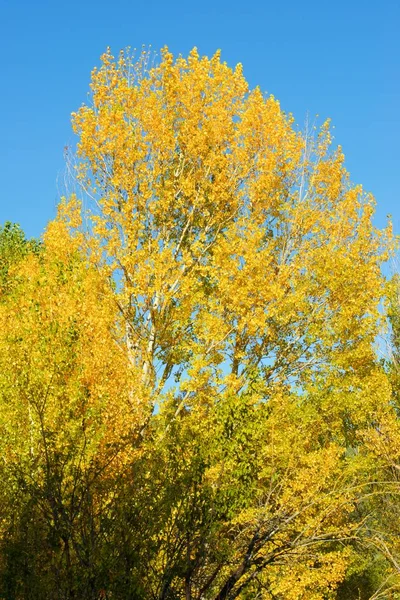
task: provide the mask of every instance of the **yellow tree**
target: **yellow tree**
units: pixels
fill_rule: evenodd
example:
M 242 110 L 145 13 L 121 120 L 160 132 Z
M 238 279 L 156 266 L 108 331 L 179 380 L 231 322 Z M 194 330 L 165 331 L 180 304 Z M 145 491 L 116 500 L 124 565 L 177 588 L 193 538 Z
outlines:
M 189 399 L 200 375 L 204 383 L 222 365 L 224 383 L 240 390 L 251 371 L 262 371 L 268 388 L 310 379 L 311 373 L 323 373 L 324 380 L 347 365 L 354 353 L 360 363 L 372 358 L 371 341 L 376 331 L 377 305 L 381 287 L 380 271 L 382 236 L 372 228 L 373 199 L 349 183 L 340 148 L 329 154 L 330 134 L 326 123 L 316 138 L 309 132 L 301 136 L 273 97 L 265 97 L 258 88 L 249 92 L 240 64 L 233 72 L 216 54 L 212 59 L 200 58 L 194 49 L 187 59 L 176 59 L 165 49 L 159 66 L 147 69 L 146 54 L 134 64 L 123 52 L 116 61 L 108 52 L 92 78 L 93 106 L 83 106 L 73 117 L 75 131 L 80 135 L 78 176 L 95 200 L 90 217 L 94 261 L 101 256 L 117 283 L 119 307 L 126 321 L 126 342 L 132 363 L 141 368 L 144 387 L 151 392 L 152 405 L 172 375 L 190 374 L 190 381 L 179 386 Z
M 79 135 L 77 175 L 89 198 L 81 225 L 75 201 L 62 207 L 66 215 L 50 227 L 47 236 L 49 285 L 32 304 L 45 307 L 45 318 L 38 319 L 32 305 L 24 319 L 24 301 L 39 290 L 22 291 L 9 302 L 30 352 L 40 352 L 29 398 L 37 391 L 59 403 L 60 393 L 54 394 L 47 358 L 49 346 L 35 344 L 53 322 L 76 320 L 80 329 L 74 382 L 84 375 L 97 418 L 84 418 L 91 428 L 85 439 L 102 465 L 119 450 L 112 482 L 106 468 L 97 480 L 106 509 L 101 567 L 90 564 L 93 574 L 89 597 L 218 600 L 254 598 L 289 600 L 334 598 L 338 586 L 356 564 L 355 547 L 369 533 L 359 505 L 370 492 L 376 472 L 376 447 L 368 442 L 390 418 L 390 387 L 374 353 L 383 283 L 380 268 L 391 232 L 377 232 L 372 223 L 374 200 L 350 182 L 341 149 L 332 150 L 329 123 L 302 135 L 274 98 L 249 88 L 239 65 L 233 71 L 216 56 L 200 57 L 194 49 L 187 58 L 175 58 L 165 49 L 157 66 L 143 53 L 136 62 L 124 51 L 115 59 L 108 51 L 92 75 L 92 104 L 72 115 L 75 132 Z M 22 356 L 2 316 L 3 347 L 11 346 L 4 372 L 26 372 L 28 362 L 11 357 Z M 69 248 L 79 248 L 75 265 L 80 276 L 59 289 L 55 258 L 68 266 Z M 13 405 L 24 413 L 10 419 L 5 407 L 2 420 L 9 439 L 7 423 L 25 422 L 29 430 L 31 403 L 17 403 L 26 386 L 21 383 Z M 49 408 L 47 415 L 60 414 L 55 429 L 63 436 L 81 421 Z M 31 258 L 26 264 L 25 282 L 37 282 L 42 264 Z M 71 351 L 63 341 L 50 364 L 55 366 L 70 360 Z M 70 404 L 82 388 L 76 383 L 65 395 Z M 29 436 L 24 442 L 23 456 L 30 455 Z M 70 523 L 71 540 L 78 520 Z M 77 436 L 70 447 L 80 448 Z
M 99 588 L 98 577 L 99 547 L 103 534 L 103 524 L 115 480 L 132 451 L 132 437 L 138 434 L 136 409 L 131 406 L 128 393 L 132 384 L 125 357 L 113 341 L 119 321 L 115 318 L 115 305 L 106 281 L 86 260 L 80 249 L 80 239 L 69 235 L 68 228 L 80 222 L 71 202 L 67 212 L 61 204 L 59 217 L 50 224 L 38 251 L 22 251 L 8 267 L 6 277 L 8 285 L 2 286 L 0 302 L 0 425 L 2 518 L 0 549 L 1 595 L 8 598 L 93 597 L 92 586 Z
M 201 476 L 216 504 L 225 486 L 243 496 L 233 503 L 237 510 L 221 512 L 218 533 L 209 529 L 201 541 L 186 540 L 186 569 L 172 569 L 169 558 L 156 556 L 153 568 L 160 573 L 154 597 L 166 598 L 175 585 L 186 597 L 235 598 L 256 584 L 268 597 L 321 598 L 345 576 L 345 553 L 336 554 L 335 540 L 358 536 L 358 524 L 352 512 L 361 486 L 368 482 L 368 456 L 358 448 L 363 434 L 388 410 L 389 386 L 375 359 L 373 345 L 378 329 L 378 306 L 382 291 L 380 268 L 390 232 L 377 232 L 372 223 L 374 200 L 359 187 L 351 185 L 341 149 L 332 150 L 328 122 L 318 131 L 298 132 L 275 98 L 266 96 L 259 89 L 249 90 L 240 65 L 233 71 L 215 54 L 211 59 L 199 56 L 195 48 L 187 58 L 175 58 L 164 48 L 160 65 L 151 66 L 146 52 L 135 62 L 123 51 L 116 60 L 108 51 L 92 75 L 92 103 L 72 115 L 78 139 L 78 178 L 93 200 L 87 215 L 92 259 L 105 267 L 115 283 L 118 306 L 127 330 L 121 341 L 141 381 L 130 393 L 149 404 L 142 431 L 152 422 L 161 422 L 160 447 L 188 427 L 198 446 L 214 449 Z M 224 425 L 249 404 L 249 430 L 233 443 L 230 471 L 229 436 L 222 434 L 216 449 L 209 437 L 222 410 Z M 193 546 L 212 544 L 221 545 L 219 556 L 198 558 Z M 183 444 L 181 461 L 190 463 L 193 452 Z M 250 472 L 246 485 L 239 485 L 241 468 Z M 223 539 L 232 541 L 231 550 L 224 549 Z M 234 417 L 231 431 L 241 430 Z M 196 422 L 205 422 L 202 434 Z M 319 579 L 325 592 L 317 591 Z
M 385 297 L 386 311 L 389 338 L 387 346 L 388 354 L 384 361 L 391 387 L 391 404 L 395 410 L 382 417 L 378 426 L 365 431 L 365 445 L 372 454 L 375 472 L 375 484 L 371 494 L 361 504 L 364 514 L 374 515 L 370 521 L 367 542 L 375 557 L 373 563 L 364 565 L 366 569 L 366 582 L 373 578 L 376 584 L 375 589 L 371 589 L 371 600 L 400 597 L 400 564 L 399 531 L 398 525 L 399 521 L 400 443 L 399 402 L 399 352 L 400 314 L 399 277 L 396 272 L 387 284 Z M 355 572 L 354 577 L 360 579 L 360 572 Z M 383 480 L 386 485 L 380 485 Z

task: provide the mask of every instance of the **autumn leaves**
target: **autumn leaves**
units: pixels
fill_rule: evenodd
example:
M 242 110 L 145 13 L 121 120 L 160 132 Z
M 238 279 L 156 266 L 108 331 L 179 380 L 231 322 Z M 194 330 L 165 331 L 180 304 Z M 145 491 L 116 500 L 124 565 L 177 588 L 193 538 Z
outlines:
M 384 286 L 379 267 L 389 252 L 390 231 L 378 232 L 372 224 L 373 199 L 350 184 L 341 150 L 331 151 L 328 124 L 318 133 L 299 133 L 273 97 L 249 90 L 240 66 L 233 71 L 216 55 L 210 59 L 192 51 L 188 58 L 175 58 L 164 49 L 160 63 L 152 65 L 144 53 L 136 62 L 125 52 L 115 60 L 108 51 L 91 77 L 92 102 L 73 115 L 73 127 L 79 136 L 77 176 L 87 194 L 83 207 L 74 197 L 61 203 L 58 218 L 48 226 L 42 245 L 33 251 L 22 235 L 12 253 L 10 237 L 3 229 L 1 251 L 10 258 L 0 302 L 2 495 L 4 502 L 0 548 L 0 594 L 8 598 L 65 598 L 283 599 L 367 598 L 373 588 L 396 586 L 395 548 L 380 516 L 382 497 L 393 503 L 395 484 L 378 458 L 376 432 L 388 431 L 394 461 L 397 430 L 388 375 L 374 352 Z

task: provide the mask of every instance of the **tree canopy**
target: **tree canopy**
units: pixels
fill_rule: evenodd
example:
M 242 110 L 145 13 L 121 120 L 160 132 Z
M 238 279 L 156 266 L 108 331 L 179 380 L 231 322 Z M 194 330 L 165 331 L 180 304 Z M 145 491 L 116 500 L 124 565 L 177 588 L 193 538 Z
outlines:
M 390 227 L 380 232 L 373 224 L 374 198 L 350 181 L 341 148 L 333 148 L 329 123 L 299 131 L 274 97 L 249 89 L 240 65 L 231 70 L 218 54 L 201 58 L 195 48 L 187 58 L 174 58 L 166 48 L 157 64 L 147 52 L 135 60 L 127 51 L 114 58 L 108 50 L 91 76 L 91 102 L 73 114 L 73 127 L 78 137 L 76 176 L 84 193 L 82 203 L 75 195 L 61 201 L 57 218 L 49 224 L 40 246 L 27 241 L 17 226 L 6 225 L 0 232 L 1 273 L 0 312 L 0 413 L 1 443 L 0 599 L 245 600 L 387 599 L 400 597 L 397 530 L 387 513 L 397 509 L 400 442 L 394 377 L 378 357 L 375 342 L 385 320 L 381 308 L 387 285 L 380 270 L 393 245 Z M 393 330 L 397 336 L 398 307 L 391 309 Z

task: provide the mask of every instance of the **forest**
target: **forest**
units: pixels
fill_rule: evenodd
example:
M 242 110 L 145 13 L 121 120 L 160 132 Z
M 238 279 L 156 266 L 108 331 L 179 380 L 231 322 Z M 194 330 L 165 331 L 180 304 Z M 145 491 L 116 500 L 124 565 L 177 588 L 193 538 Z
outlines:
M 349 178 L 342 149 L 333 143 L 329 121 L 300 130 L 274 97 L 248 85 L 239 63 L 233 70 L 216 54 L 209 59 L 193 49 L 185 59 L 164 49 L 158 62 L 146 51 L 135 57 L 127 50 L 114 57 L 108 50 L 91 76 L 90 100 L 71 115 L 78 148 L 66 161 L 72 184 L 41 239 L 28 239 L 19 225 L 7 221 L 0 228 L 0 600 L 393 600 L 400 599 L 400 284 L 398 274 L 386 275 L 397 251 L 390 223 L 382 230 L 374 225 L 375 199 Z

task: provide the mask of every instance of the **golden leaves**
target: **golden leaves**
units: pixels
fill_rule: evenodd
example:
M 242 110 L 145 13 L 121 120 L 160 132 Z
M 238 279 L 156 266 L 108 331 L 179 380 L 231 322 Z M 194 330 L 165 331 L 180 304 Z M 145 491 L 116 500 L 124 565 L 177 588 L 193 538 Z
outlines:
M 390 418 L 390 388 L 372 347 L 379 329 L 379 305 L 384 284 L 379 267 L 386 256 L 391 234 L 373 228 L 374 199 L 350 183 L 341 149 L 333 150 L 328 121 L 317 132 L 298 132 L 275 98 L 249 88 L 239 64 L 233 71 L 219 56 L 203 57 L 194 48 L 187 58 L 174 56 L 164 47 L 159 65 L 144 51 L 135 62 L 128 53 L 104 53 L 100 68 L 92 72 L 92 106 L 82 106 L 73 116 L 74 131 L 79 135 L 77 176 L 93 201 L 84 211 L 75 198 L 61 204 L 58 217 L 46 230 L 42 255 L 28 257 L 18 268 L 19 283 L 10 299 L 0 307 L 0 348 L 12 348 L 1 365 L 11 378 L 9 404 L 3 411 L 4 452 L 27 457 L 44 450 L 45 430 L 51 434 L 57 458 L 67 447 L 73 466 L 96 463 L 107 474 L 98 476 L 99 486 L 113 490 L 101 496 L 106 504 L 118 503 L 120 483 L 126 495 L 108 523 L 130 514 L 118 527 L 130 530 L 131 546 L 143 546 L 147 563 L 140 583 L 148 597 L 158 597 L 160 581 L 167 581 L 175 597 L 183 597 L 183 580 L 190 580 L 199 597 L 237 597 L 252 597 L 253 585 L 291 600 L 332 598 L 352 557 L 339 544 L 349 545 L 361 522 L 354 508 L 369 478 L 382 435 L 388 435 L 397 461 L 398 432 Z M 31 432 L 29 439 L 17 440 L 15 423 Z M 177 567 L 171 581 L 164 575 L 168 560 Z

